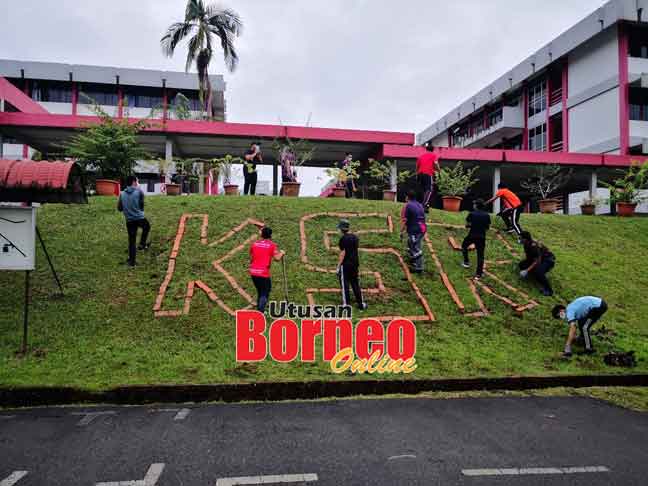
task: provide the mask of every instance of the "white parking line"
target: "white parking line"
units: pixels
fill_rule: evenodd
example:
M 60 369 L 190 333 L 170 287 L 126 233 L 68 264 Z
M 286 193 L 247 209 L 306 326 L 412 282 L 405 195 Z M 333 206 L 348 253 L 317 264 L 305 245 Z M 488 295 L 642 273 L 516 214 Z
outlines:
M 14 471 L 12 474 L 0 482 L 0 486 L 11 486 L 15 485 L 18 481 L 27 475 L 29 473 L 26 471 Z
M 291 483 L 298 482 L 314 482 L 319 480 L 317 474 L 290 474 L 288 475 L 277 475 L 255 476 L 221 478 L 216 481 L 216 486 L 254 485 L 265 484 Z
M 190 414 L 191 410 L 187 408 L 180 408 L 182 409 L 174 408 L 167 408 L 163 409 L 150 409 L 149 412 L 176 412 L 176 414 L 174 418 L 175 421 L 183 420 Z
M 606 466 L 586 466 L 584 467 L 557 467 L 535 468 L 503 468 L 481 469 L 466 469 L 462 470 L 462 474 L 466 476 L 489 476 L 512 475 L 533 475 L 556 474 L 598 473 L 610 471 Z
M 93 422 L 96 418 L 100 416 L 110 415 L 114 415 L 117 413 L 113 411 L 103 411 L 99 412 L 74 412 L 70 415 L 79 415 L 84 417 L 75 425 L 80 426 L 86 426 Z
M 96 483 L 96 486 L 155 486 L 164 469 L 165 465 L 164 463 L 153 463 L 149 468 L 143 480 L 122 481 L 112 482 L 104 482 Z
M 388 457 L 387 461 L 392 460 L 403 459 L 407 458 L 414 459 L 416 458 L 416 455 L 408 454 L 403 454 L 405 455 L 400 455 L 392 456 Z

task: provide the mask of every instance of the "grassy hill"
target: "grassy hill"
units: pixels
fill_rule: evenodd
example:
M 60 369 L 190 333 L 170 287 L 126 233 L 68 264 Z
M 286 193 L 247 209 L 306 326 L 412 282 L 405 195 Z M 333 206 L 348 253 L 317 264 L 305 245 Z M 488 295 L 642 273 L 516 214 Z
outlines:
M 165 276 L 182 214 L 208 214 L 206 244 L 223 240 L 214 246 L 201 243 L 201 217 L 189 218 L 177 257 L 175 271 L 160 307 L 162 311 L 183 310 L 187 280 L 201 280 L 232 310 L 248 305 L 245 299 L 211 263 L 225 257 L 220 266 L 250 295 L 256 295 L 247 274 L 247 250 L 229 253 L 257 232 L 251 224 L 225 239 L 227 233 L 249 217 L 272 226 L 275 241 L 287 251 L 291 301 L 307 303 L 306 289 L 337 287 L 335 275 L 306 268 L 301 258 L 300 218 L 308 214 L 328 212 L 378 213 L 382 215 L 351 218 L 353 230 L 388 229 L 385 213 L 393 217 L 394 231 L 360 234 L 362 247 L 403 249 L 398 236 L 398 216 L 402 205 L 380 201 L 190 196 L 147 198 L 147 215 L 152 224 L 152 248 L 138 255 L 138 266 L 133 270 L 123 264 L 127 256 L 123 216 L 115 210 L 116 199 L 95 197 L 85 206 L 47 205 L 39 210 L 38 223 L 63 282 L 66 297 L 56 297 L 56 286 L 41 253 L 33 280 L 33 299 L 30 312 L 30 353 L 23 357 L 16 353 L 21 344 L 23 273 L 0 272 L 0 385 L 73 385 L 96 389 L 122 384 L 197 383 L 316 379 L 355 379 L 349 375 L 333 375 L 326 363 L 281 365 L 270 362 L 239 365 L 234 360 L 234 319 L 196 287 L 188 315 L 156 317 L 153 308 Z M 418 323 L 417 369 L 411 378 L 563 374 L 620 373 L 627 370 L 606 367 L 601 356 L 610 349 L 635 350 L 640 363 L 636 371 L 648 372 L 648 303 L 645 298 L 648 281 L 644 257 L 648 252 L 648 217 L 625 220 L 609 217 L 522 215 L 522 224 L 556 253 L 558 265 L 550 275 L 557 295 L 543 298 L 533 284 L 519 281 L 515 262 L 490 267 L 494 275 L 483 282 L 522 305 L 530 300 L 508 291 L 506 285 L 520 289 L 540 305 L 519 315 L 506 303 L 485 292 L 480 292 L 490 315 L 476 318 L 461 313 L 441 280 L 429 247 L 425 245 L 426 273 L 413 278 L 437 320 Z M 549 316 L 552 304 L 587 294 L 602 295 L 611 306 L 603 321 L 607 332 L 595 338 L 598 355 L 564 361 L 559 358 L 567 327 Z M 426 314 L 394 254 L 362 253 L 362 269 L 380 273 L 386 292 L 366 296 L 371 308 L 362 316 Z M 435 225 L 430 227 L 430 242 L 469 314 L 480 309 L 467 280 L 473 272 L 460 267 L 461 256 L 448 245 L 449 235 L 460 242 L 466 230 Z M 308 261 L 317 268 L 335 268 L 336 254 L 324 246 L 325 231 L 334 231 L 338 217 L 320 216 L 305 221 Z M 486 250 L 488 260 L 514 260 L 504 244 L 493 235 Z M 461 225 L 466 215 L 432 211 L 428 220 L 433 223 Z M 282 298 L 280 266 L 275 263 L 273 298 Z M 340 294 L 314 293 L 316 303 L 338 303 Z M 377 286 L 375 275 L 363 277 L 363 287 Z M 515 250 L 521 250 L 511 235 L 505 239 Z M 335 248 L 337 236 L 329 236 Z

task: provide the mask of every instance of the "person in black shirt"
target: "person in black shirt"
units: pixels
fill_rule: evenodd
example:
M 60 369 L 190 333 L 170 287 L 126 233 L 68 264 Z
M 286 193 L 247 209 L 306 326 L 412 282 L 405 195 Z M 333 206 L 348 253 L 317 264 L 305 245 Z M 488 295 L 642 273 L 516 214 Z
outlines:
M 550 283 L 546 275 L 555 265 L 555 256 L 545 245 L 538 241 L 534 241 L 528 231 L 521 231 L 520 238 L 524 248 L 525 254 L 525 259 L 519 263 L 520 277 L 525 280 L 530 274 L 541 284 L 543 295 L 548 296 L 553 295 L 553 291 Z
M 261 163 L 263 160 L 259 144 L 253 143 L 250 149 L 245 153 L 244 158 L 243 170 L 244 176 L 244 195 L 250 194 L 255 196 L 258 173 L 257 175 L 257 163 Z
M 462 244 L 463 262 L 462 266 L 466 268 L 470 268 L 468 248 L 474 244 L 477 254 L 477 270 L 474 278 L 479 279 L 483 276 L 485 247 L 486 243 L 486 233 L 490 227 L 491 223 L 490 215 L 485 210 L 485 205 L 483 199 L 477 199 L 474 204 L 474 210 L 468 214 L 466 221 L 466 225 L 469 229 L 469 233 L 464 239 Z
M 369 306 L 363 301 L 359 280 L 359 256 L 358 252 L 359 244 L 359 240 L 357 236 L 349 232 L 350 228 L 349 220 L 343 219 L 339 221 L 337 228 L 341 231 L 342 235 L 339 241 L 340 254 L 338 262 L 337 272 L 339 277 L 342 290 L 343 305 L 349 305 L 350 300 L 349 285 L 352 288 L 357 305 L 360 310 L 365 310 Z

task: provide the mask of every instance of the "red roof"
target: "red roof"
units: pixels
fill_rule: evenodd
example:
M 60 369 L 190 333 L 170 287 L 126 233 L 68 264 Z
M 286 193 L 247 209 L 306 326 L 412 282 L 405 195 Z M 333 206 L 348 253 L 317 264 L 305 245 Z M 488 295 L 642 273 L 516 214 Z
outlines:
M 61 161 L 51 162 L 20 161 L 10 160 L 0 160 L 0 187 L 11 188 L 27 188 L 34 187 L 40 189 L 66 189 L 70 173 L 75 162 L 65 162 Z

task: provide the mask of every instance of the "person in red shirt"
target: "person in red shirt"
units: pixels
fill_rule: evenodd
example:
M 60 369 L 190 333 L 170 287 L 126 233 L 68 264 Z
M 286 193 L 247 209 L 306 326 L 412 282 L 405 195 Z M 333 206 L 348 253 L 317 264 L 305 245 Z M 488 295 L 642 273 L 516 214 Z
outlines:
M 432 152 L 432 146 L 426 146 L 427 151 L 417 158 L 416 167 L 417 182 L 419 186 L 419 190 L 423 193 L 423 199 L 422 204 L 426 212 L 428 212 L 433 192 L 433 184 L 435 169 L 439 167 L 438 159 L 438 155 Z
M 278 261 L 285 256 L 285 252 L 279 250 L 277 246 L 271 239 L 272 233 L 272 229 L 268 227 L 263 227 L 260 233 L 262 239 L 254 242 L 250 248 L 250 261 L 249 272 L 258 293 L 257 306 L 257 311 L 264 312 L 271 290 L 271 282 L 270 269 L 273 258 Z
M 498 214 L 506 223 L 507 231 L 511 233 L 514 232 L 519 236 L 522 231 L 519 221 L 523 206 L 521 200 L 515 193 L 508 189 L 506 184 L 500 183 L 498 186 L 498 190 L 495 195 L 484 204 L 488 205 L 500 197 L 505 208 Z

